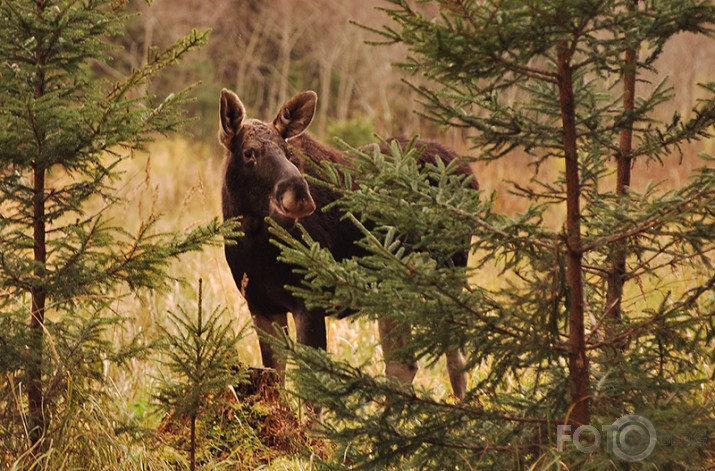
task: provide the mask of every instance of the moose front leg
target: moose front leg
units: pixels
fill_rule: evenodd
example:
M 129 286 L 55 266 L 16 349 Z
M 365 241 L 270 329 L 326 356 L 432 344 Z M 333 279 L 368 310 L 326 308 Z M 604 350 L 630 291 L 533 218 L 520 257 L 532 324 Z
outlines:
M 298 343 L 304 345 L 327 350 L 327 339 L 325 317 L 318 313 L 306 311 L 294 311 L 293 315 L 296 327 L 296 335 Z
M 293 316 L 296 328 L 296 332 L 297 342 L 303 345 L 321 349 L 325 351 L 327 348 L 327 338 L 325 316 L 319 313 L 309 312 L 306 310 L 298 310 L 293 312 Z M 305 401 L 305 406 L 308 413 L 308 420 L 311 421 L 316 417 L 319 421 L 322 413 L 321 407 L 317 406 L 307 397 Z
M 285 386 L 285 361 L 279 359 L 276 353 L 266 338 L 266 335 L 275 337 L 277 333 L 274 324 L 277 324 L 287 336 L 288 331 L 287 316 L 287 312 L 269 314 L 259 313 L 252 313 L 252 318 L 256 329 L 259 335 L 259 343 L 263 365 L 264 367 L 275 369 L 280 377 L 281 385 Z

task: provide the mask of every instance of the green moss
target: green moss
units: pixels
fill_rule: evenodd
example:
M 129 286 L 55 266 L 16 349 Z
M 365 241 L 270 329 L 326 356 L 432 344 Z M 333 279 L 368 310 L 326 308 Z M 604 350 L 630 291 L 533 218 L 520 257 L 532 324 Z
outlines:
M 300 422 L 281 396 L 270 378 L 266 380 L 265 370 L 253 370 L 249 383 L 237 389 L 237 395 L 228 392 L 209 399 L 199 413 L 197 421 L 197 465 L 210 468 L 225 467 L 243 469 L 253 469 L 258 466 L 271 466 L 267 469 L 301 469 L 302 456 L 306 450 L 312 450 L 319 454 L 325 447 L 324 443 L 308 437 L 305 424 Z M 189 431 L 189 417 L 167 416 L 158 429 L 159 440 L 173 451 L 166 456 L 174 456 L 176 452 L 188 457 Z M 281 467 L 275 467 L 279 462 Z

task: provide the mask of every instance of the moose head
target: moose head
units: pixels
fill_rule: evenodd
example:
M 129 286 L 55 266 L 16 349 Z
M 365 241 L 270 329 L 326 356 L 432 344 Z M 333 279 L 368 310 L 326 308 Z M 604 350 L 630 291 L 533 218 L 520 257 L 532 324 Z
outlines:
M 312 214 L 317 209 L 302 171 L 302 162 L 292 151 L 289 141 L 303 133 L 311 122 L 316 108 L 317 96 L 313 91 L 302 92 L 284 103 L 276 117 L 269 123 L 254 119 L 246 119 L 245 108 L 236 94 L 223 88 L 220 98 L 220 115 L 219 140 L 227 152 L 226 173 L 224 195 L 234 214 L 262 218 L 269 216 L 285 228 L 292 228 L 298 220 Z

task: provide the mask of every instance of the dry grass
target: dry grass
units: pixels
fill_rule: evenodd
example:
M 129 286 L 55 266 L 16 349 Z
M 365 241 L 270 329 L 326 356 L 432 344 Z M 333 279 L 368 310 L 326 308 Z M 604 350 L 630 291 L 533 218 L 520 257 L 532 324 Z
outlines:
M 151 145 L 148 154 L 137 155 L 123 163 L 124 177 L 120 190 L 128 201 L 113 217 L 123 221 L 128 227 L 135 226 L 152 214 L 161 214 L 159 230 L 183 230 L 221 215 L 220 193 L 223 159 L 219 146 L 175 138 L 170 140 L 159 140 Z M 136 319 L 124 332 L 117 332 L 118 341 L 139 334 L 154 338 L 167 310 L 175 310 L 177 305 L 192 306 L 195 302 L 195 291 L 198 278 L 204 278 L 204 307 L 225 306 L 228 316 L 234 320 L 237 329 L 250 322 L 250 314 L 234 283 L 220 247 L 208 247 L 203 252 L 184 256 L 170 271 L 171 275 L 187 283 L 173 282 L 166 292 L 150 295 L 132 294 L 123 301 L 121 311 Z M 339 359 L 349 359 L 352 364 L 366 366 L 371 373 L 378 373 L 383 369 L 375 324 L 363 320 L 340 320 L 328 319 L 329 351 Z M 497 210 L 508 213 L 523 210 L 526 203 L 509 193 L 512 181 L 527 185 L 534 174 L 527 157 L 516 155 L 499 162 L 474 164 L 483 190 L 496 191 L 499 197 Z M 687 149 L 681 164 L 675 159 L 663 166 L 654 163 L 637 165 L 634 172 L 634 186 L 641 187 L 649 181 L 663 180 L 666 187 L 674 187 L 684 183 L 697 163 L 696 149 Z M 139 362 L 132 373 L 119 373 L 116 382 L 118 390 L 139 400 L 151 389 L 150 378 L 154 375 L 156 366 L 150 362 Z M 415 383 L 439 395 L 449 395 L 450 389 L 442 361 L 429 368 L 421 368 Z M 243 341 L 237 354 L 243 362 L 253 365 L 261 364 L 256 334 L 252 331 Z M 557 164 L 540 168 L 540 177 L 549 177 L 559 171 Z M 646 297 L 642 287 L 632 286 L 631 300 Z M 562 215 L 556 210 L 550 223 L 556 229 L 562 224 Z M 645 290 L 656 294 L 660 288 L 653 287 Z
M 220 146 L 181 138 L 158 140 L 150 145 L 147 153 L 137 154 L 122 163 L 123 178 L 115 186 L 126 203 L 108 210 L 106 216 L 131 231 L 152 215 L 160 215 L 157 231 L 186 230 L 221 215 L 220 195 L 223 161 Z M 221 246 L 211 246 L 201 252 L 183 256 L 169 268 L 171 279 L 166 290 L 158 293 L 130 292 L 115 306 L 117 312 L 132 319 L 112 333 L 114 343 L 126 343 L 138 336 L 149 342 L 156 339 L 160 332 L 159 325 L 167 325 L 166 312 L 178 310 L 178 305 L 191 310 L 196 303 L 196 291 L 199 277 L 204 280 L 204 310 L 222 306 L 228 319 L 233 320 L 236 330 L 250 323 L 250 315 L 227 266 Z M 119 412 L 119 416 L 151 428 L 159 426 L 159 418 L 146 417 L 136 420 L 137 410 L 145 409 L 156 390 L 155 379 L 159 374 L 159 365 L 155 360 L 136 358 L 128 369 L 109 369 L 111 396 L 116 398 L 113 408 Z M 364 320 L 328 319 L 328 351 L 337 358 L 364 367 L 372 374 L 382 373 L 383 365 L 375 324 Z M 515 155 L 500 162 L 474 164 L 483 190 L 498 193 L 497 211 L 511 213 L 524 209 L 524 202 L 509 193 L 511 180 L 527 185 L 534 174 L 526 156 Z M 682 162 L 676 157 L 664 165 L 636 166 L 634 184 L 641 188 L 650 180 L 665 180 L 665 187 L 675 187 L 684 183 L 697 164 L 696 149 L 686 149 Z M 638 307 L 658 305 L 665 291 L 671 289 L 677 292 L 698 273 L 670 273 L 660 282 L 630 283 L 623 304 Z M 440 361 L 428 367 L 422 364 L 415 382 L 417 387 L 427 389 L 436 397 L 448 398 L 451 392 L 444 362 Z M 256 333 L 251 329 L 236 352 L 239 361 L 251 365 L 261 365 Z M 504 281 L 497 267 L 488 267 L 479 273 L 474 283 L 486 283 L 489 289 Z M 558 162 L 540 168 L 540 177 L 549 179 L 561 170 Z M 547 223 L 557 230 L 563 222 L 563 215 L 556 209 Z M 471 373 L 471 382 L 476 385 L 490 366 L 484 364 L 482 369 Z M 285 463 L 285 469 L 303 469 L 307 465 L 299 460 Z M 152 450 L 142 448 L 144 455 L 161 460 Z M 711 143 L 705 143 L 701 149 L 709 150 Z M 58 181 L 67 177 L 55 174 Z
M 157 141 L 150 146 L 148 154 L 139 154 L 123 163 L 124 178 L 119 187 L 129 203 L 114 210 L 109 216 L 121 221 L 128 227 L 135 227 L 151 215 L 162 215 L 157 230 L 184 230 L 221 216 L 220 194 L 222 171 L 222 153 L 218 146 L 211 146 L 182 139 Z M 202 252 L 182 256 L 169 271 L 171 276 L 186 282 L 172 282 L 168 291 L 150 294 L 134 293 L 124 299 L 119 310 L 135 319 L 124 331 L 115 333 L 117 341 L 123 341 L 137 335 L 145 335 L 148 341 L 158 336 L 158 325 L 164 322 L 165 313 L 181 305 L 189 308 L 195 304 L 197 282 L 200 277 L 204 280 L 204 308 L 226 307 L 226 315 L 234 321 L 237 330 L 251 321 L 245 301 L 239 293 L 225 260 L 222 246 L 206 247 Z M 344 359 L 350 359 L 353 364 L 368 365 L 369 371 L 377 374 L 381 368 L 376 326 L 366 320 L 338 320 L 328 319 L 329 351 Z M 145 400 L 146 393 L 151 390 L 150 378 L 156 374 L 156 365 L 151 362 L 137 362 L 131 372 L 118 373 L 116 384 L 126 397 L 135 396 L 137 400 Z M 244 338 L 237 353 L 241 361 L 253 365 L 261 365 L 256 333 L 251 329 L 249 335 Z M 422 372 L 424 386 L 432 386 L 432 372 Z M 294 333 L 294 325 L 290 321 L 290 330 Z

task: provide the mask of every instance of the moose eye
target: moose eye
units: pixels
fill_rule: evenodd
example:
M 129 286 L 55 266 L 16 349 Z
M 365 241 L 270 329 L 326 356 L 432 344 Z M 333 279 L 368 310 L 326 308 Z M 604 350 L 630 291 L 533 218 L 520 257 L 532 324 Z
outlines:
M 247 160 L 251 160 L 255 159 L 256 155 L 254 150 L 252 149 L 245 149 L 243 153 L 244 158 Z

